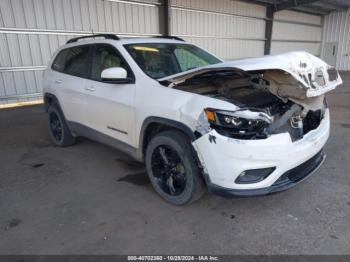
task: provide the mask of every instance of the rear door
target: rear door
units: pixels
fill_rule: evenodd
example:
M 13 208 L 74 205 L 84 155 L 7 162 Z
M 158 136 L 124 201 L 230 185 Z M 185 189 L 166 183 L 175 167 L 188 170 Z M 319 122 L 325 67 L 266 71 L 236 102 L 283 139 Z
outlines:
M 90 45 L 83 45 L 65 49 L 59 53 L 52 66 L 52 69 L 57 72 L 54 76 L 53 83 L 54 87 L 57 92 L 60 104 L 65 116 L 68 121 L 88 125 L 86 95 L 85 88 L 87 79 L 90 74 Z
M 134 145 L 135 113 L 134 105 L 135 93 L 135 83 L 119 84 L 102 82 L 101 74 L 104 69 L 115 67 L 122 67 L 126 69 L 128 73 L 128 77 L 134 78 L 132 71 L 118 51 L 115 47 L 109 44 L 95 44 L 92 49 L 92 64 L 90 80 L 87 80 L 85 89 L 88 107 L 88 119 L 90 127 L 104 134 L 119 140 L 130 145 Z

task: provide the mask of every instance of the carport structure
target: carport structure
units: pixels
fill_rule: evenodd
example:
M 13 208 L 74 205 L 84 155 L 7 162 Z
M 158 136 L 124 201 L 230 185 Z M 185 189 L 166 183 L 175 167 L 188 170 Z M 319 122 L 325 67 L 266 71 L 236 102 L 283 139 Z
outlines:
M 244 0 L 247 2 L 258 4 L 266 6 L 266 14 L 265 41 L 264 54 L 270 54 L 271 50 L 272 37 L 274 14 L 279 11 L 288 10 L 314 15 L 323 16 L 329 15 L 331 12 L 342 11 L 346 11 L 350 6 L 350 1 L 344 0 L 337 0 L 333 1 L 329 0 L 273 0 Z
M 346 34 L 350 18 L 350 12 L 346 11 L 350 5 L 349 0 L 290 0 L 286 1 L 278 0 L 190 0 L 39 0 L 0 0 L 0 104 L 41 99 L 42 94 L 41 75 L 55 50 L 72 37 L 97 33 L 111 33 L 126 37 L 133 37 L 171 35 L 181 37 L 210 51 L 222 58 L 228 60 L 274 54 L 295 50 L 304 50 L 322 58 L 339 69 L 350 70 L 350 61 L 347 47 L 350 37 Z

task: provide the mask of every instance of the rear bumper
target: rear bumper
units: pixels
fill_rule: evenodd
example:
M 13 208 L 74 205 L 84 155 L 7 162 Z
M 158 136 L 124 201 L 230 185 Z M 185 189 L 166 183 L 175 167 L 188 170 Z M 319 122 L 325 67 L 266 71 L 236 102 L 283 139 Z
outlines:
M 226 197 L 241 197 L 260 196 L 267 195 L 284 191 L 293 187 L 299 183 L 303 181 L 312 175 L 321 166 L 325 159 L 326 155 L 323 150 L 302 164 L 286 172 L 271 186 L 267 188 L 253 189 L 241 190 L 237 189 L 233 189 L 221 187 L 211 183 L 207 184 L 209 192 L 216 194 Z

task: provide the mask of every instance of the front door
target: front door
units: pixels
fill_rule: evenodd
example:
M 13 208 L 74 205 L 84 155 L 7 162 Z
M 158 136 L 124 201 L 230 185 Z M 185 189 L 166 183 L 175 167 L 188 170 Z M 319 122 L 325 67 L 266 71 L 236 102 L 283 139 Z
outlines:
M 135 113 L 134 107 L 135 89 L 135 83 L 121 84 L 115 84 L 103 82 L 101 78 L 101 74 L 104 69 L 115 67 L 124 67 L 128 72 L 128 74 L 132 74 L 129 68 L 124 61 L 115 47 L 108 44 L 95 44 L 92 50 L 92 57 L 91 80 L 87 80 L 85 86 L 88 109 L 89 126 L 99 132 L 119 140 L 130 145 L 134 145 Z

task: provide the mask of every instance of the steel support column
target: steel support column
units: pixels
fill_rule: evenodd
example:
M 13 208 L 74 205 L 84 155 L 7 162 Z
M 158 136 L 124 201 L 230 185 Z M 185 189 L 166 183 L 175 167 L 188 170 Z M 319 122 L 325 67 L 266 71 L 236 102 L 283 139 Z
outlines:
M 270 6 L 266 7 L 266 18 L 265 35 L 264 55 L 269 55 L 271 50 L 272 34 L 273 27 L 274 11 L 274 7 Z
M 170 21 L 170 1 L 172 0 L 161 0 L 161 4 L 159 7 L 159 26 L 160 34 L 165 36 L 169 36 L 171 34 L 170 29 L 171 22 Z

